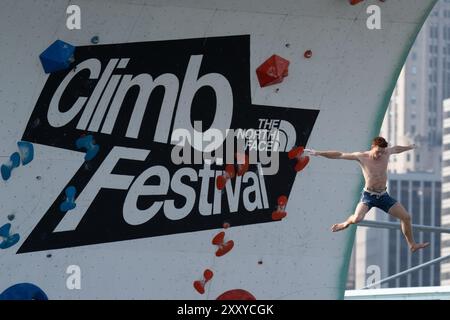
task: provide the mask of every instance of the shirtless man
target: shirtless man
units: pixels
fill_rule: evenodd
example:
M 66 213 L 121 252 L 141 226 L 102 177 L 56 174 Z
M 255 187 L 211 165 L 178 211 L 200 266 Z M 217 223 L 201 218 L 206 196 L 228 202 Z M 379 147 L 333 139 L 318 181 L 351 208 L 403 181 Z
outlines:
M 350 224 L 355 224 L 364 219 L 366 213 L 373 207 L 377 207 L 395 217 L 401 220 L 401 229 L 412 252 L 429 246 L 429 243 L 416 243 L 413 237 L 411 221 L 411 218 L 403 206 L 388 194 L 386 185 L 387 181 L 387 168 L 390 155 L 407 151 L 415 148 L 415 145 L 405 146 L 397 146 L 389 147 L 385 139 L 381 137 L 377 137 L 372 140 L 371 150 L 363 152 L 345 153 L 337 151 L 319 151 L 308 149 L 310 155 L 317 156 L 322 156 L 326 158 L 333 159 L 355 160 L 359 163 L 362 169 L 365 180 L 365 187 L 362 193 L 360 202 L 357 206 L 354 214 L 342 223 L 335 224 L 330 228 L 334 232 L 345 230 Z

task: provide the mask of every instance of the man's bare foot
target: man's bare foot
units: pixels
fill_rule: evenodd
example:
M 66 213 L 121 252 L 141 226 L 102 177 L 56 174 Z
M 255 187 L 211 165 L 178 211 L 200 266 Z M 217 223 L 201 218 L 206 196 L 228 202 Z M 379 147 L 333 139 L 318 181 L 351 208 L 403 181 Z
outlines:
M 410 247 L 411 252 L 414 252 L 421 249 L 428 247 L 431 244 L 428 242 L 424 243 L 420 243 L 414 244 L 414 245 Z
M 336 232 L 346 229 L 349 225 L 345 222 L 341 223 L 335 224 L 331 227 L 331 231 L 333 232 Z

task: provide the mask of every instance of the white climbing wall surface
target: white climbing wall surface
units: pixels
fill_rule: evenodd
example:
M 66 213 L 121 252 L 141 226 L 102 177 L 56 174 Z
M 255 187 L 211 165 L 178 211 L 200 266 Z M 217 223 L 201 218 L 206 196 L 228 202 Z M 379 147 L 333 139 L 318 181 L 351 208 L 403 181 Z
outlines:
M 0 162 L 12 176 L 0 180 L 0 267 L 0 292 L 18 283 L 30 283 L 43 290 L 49 299 L 214 299 L 229 291 L 258 299 L 342 299 L 355 229 L 333 234 L 329 227 L 351 214 L 359 198 L 362 178 L 356 163 L 313 158 L 301 172 L 294 171 L 296 160 L 288 159 L 287 151 L 302 144 L 308 148 L 353 151 L 368 149 L 371 138 L 377 135 L 394 86 L 407 54 L 435 0 L 364 1 L 352 7 L 347 0 L 127 0 L 76 1 L 81 10 L 81 30 L 68 30 L 66 9 L 72 1 L 48 0 L 37 1 L 3 0 L 0 15 Z M 242 174 L 226 181 L 223 191 L 217 189 L 216 180 L 225 166 L 204 164 L 188 165 L 172 163 L 170 135 L 175 129 L 191 129 L 193 119 L 204 121 L 202 129 L 264 129 L 279 127 L 281 133 L 280 168 L 276 175 L 261 175 L 260 165 L 253 164 Z M 58 38 L 76 49 L 69 69 L 46 74 L 38 56 Z M 273 76 L 281 82 L 261 87 L 255 70 L 274 54 L 289 62 L 288 72 Z M 369 4 L 381 8 L 381 30 L 369 30 L 366 25 Z M 286 216 L 277 222 L 271 218 L 280 196 L 287 196 Z M 22 164 L 25 155 L 17 147 L 17 141 L 32 142 L 34 157 L 30 163 Z

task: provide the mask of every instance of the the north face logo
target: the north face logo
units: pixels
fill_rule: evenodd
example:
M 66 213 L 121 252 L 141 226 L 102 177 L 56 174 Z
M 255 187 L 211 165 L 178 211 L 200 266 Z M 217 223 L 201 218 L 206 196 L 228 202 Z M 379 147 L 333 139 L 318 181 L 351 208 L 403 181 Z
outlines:
M 59 207 L 66 197 L 64 189 L 20 248 L 19 253 L 141 238 L 218 228 L 226 221 L 233 226 L 267 222 L 272 221 L 271 214 L 280 195 L 289 195 L 296 173 L 284 152 L 295 145 L 306 145 L 319 111 L 252 105 L 250 95 L 250 36 L 223 37 L 78 47 L 76 51 L 74 69 L 52 74 L 47 80 L 23 135 L 23 140 L 70 150 L 78 150 L 74 142 L 84 134 L 92 134 L 100 147 L 97 155 L 85 165 L 81 165 L 78 171 L 66 185 L 76 187 L 76 208 L 63 214 Z M 247 172 L 226 185 L 222 192 L 215 187 L 215 179 L 223 173 L 224 166 L 213 163 L 175 164 L 170 157 L 174 144 L 171 138 L 174 131 L 180 129 L 206 136 L 213 130 L 241 129 L 248 133 L 246 149 L 261 148 L 281 153 L 278 174 L 265 176 L 261 174 L 261 164 L 251 164 Z M 276 149 L 267 137 L 273 128 L 279 129 L 282 147 Z M 204 147 L 193 144 L 193 158 L 196 153 L 194 148 L 202 151 Z M 200 120 L 203 129 L 198 131 L 194 124 Z

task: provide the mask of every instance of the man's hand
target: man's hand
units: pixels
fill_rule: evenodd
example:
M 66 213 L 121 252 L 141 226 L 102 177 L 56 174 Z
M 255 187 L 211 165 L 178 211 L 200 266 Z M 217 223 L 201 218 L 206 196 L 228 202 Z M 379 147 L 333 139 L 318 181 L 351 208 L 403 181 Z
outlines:
M 305 149 L 303 150 L 309 154 L 309 155 L 314 156 L 319 156 L 318 151 L 317 151 L 313 149 Z

